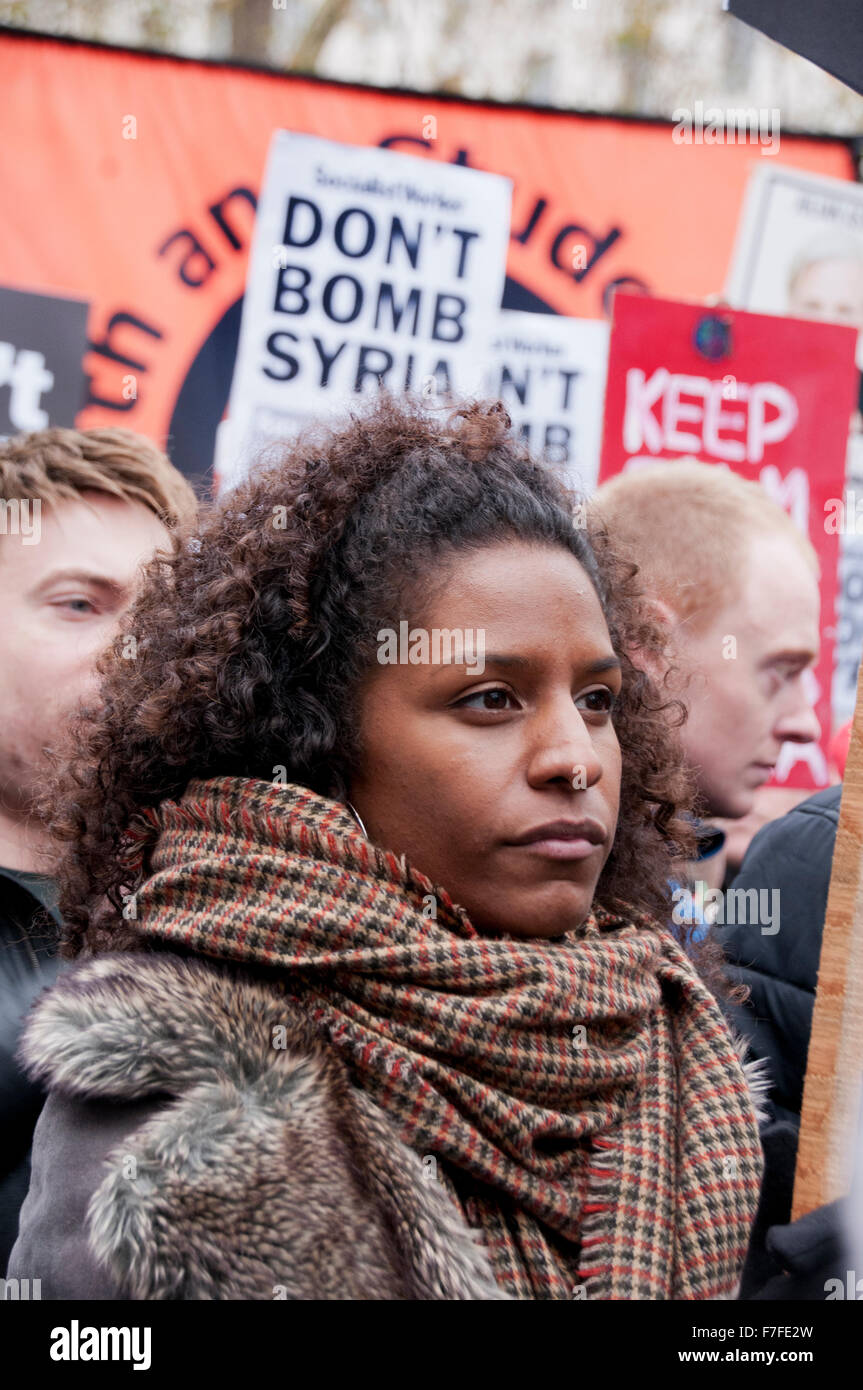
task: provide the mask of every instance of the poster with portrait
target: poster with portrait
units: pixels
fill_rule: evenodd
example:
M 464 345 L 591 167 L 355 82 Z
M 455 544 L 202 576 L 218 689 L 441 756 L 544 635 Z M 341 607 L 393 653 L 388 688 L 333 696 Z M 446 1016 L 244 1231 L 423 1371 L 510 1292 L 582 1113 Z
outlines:
M 797 318 L 811 318 L 851 325 L 862 333 L 857 346 L 857 365 L 863 370 L 863 186 L 784 167 L 756 168 L 747 186 L 724 296 L 733 307 Z

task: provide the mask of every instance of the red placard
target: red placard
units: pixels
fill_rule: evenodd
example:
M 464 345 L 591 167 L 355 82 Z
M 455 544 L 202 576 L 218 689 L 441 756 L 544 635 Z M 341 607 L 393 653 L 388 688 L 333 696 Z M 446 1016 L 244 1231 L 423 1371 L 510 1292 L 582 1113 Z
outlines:
M 619 293 L 615 297 L 607 381 L 600 482 L 622 470 L 661 460 L 690 459 L 726 466 L 750 480 L 759 481 L 809 535 L 821 564 L 821 652 L 814 673 L 818 687 L 815 707 L 822 728 L 821 755 L 814 746 L 795 745 L 796 761 L 784 770 L 783 785 L 803 787 L 827 785 L 827 746 L 831 733 L 830 696 L 834 661 L 838 536 L 825 522 L 843 495 L 849 421 L 856 402 L 857 376 L 855 361 L 856 328 Z

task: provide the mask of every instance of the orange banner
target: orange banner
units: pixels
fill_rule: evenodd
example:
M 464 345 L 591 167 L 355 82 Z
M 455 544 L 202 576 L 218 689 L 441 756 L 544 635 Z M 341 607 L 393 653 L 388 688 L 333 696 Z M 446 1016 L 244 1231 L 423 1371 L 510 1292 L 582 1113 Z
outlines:
M 400 94 L 2 32 L 0 39 L 0 88 L 2 92 L 0 285 L 72 298 L 89 303 L 88 398 L 78 424 L 124 424 L 167 444 L 177 464 L 193 477 L 211 467 L 215 430 L 227 400 L 256 201 L 270 136 L 278 127 L 485 169 L 513 179 L 514 196 L 505 306 L 600 319 L 616 284 L 674 298 L 699 299 L 722 289 L 748 174 L 763 159 L 850 180 L 854 172 L 850 149 L 843 141 L 785 136 L 774 155 L 755 144 L 680 144 L 672 140 L 672 122 L 635 121 Z

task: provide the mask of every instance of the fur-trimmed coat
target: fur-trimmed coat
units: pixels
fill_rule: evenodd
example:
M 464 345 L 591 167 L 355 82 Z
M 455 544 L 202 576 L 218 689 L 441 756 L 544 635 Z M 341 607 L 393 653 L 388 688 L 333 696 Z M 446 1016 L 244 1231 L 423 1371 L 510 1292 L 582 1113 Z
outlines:
M 32 1179 L 8 1276 L 41 1280 L 42 1297 L 160 1300 L 502 1299 L 485 1252 L 430 1165 L 401 1142 L 387 1117 L 350 1079 L 339 1057 L 272 978 L 200 958 L 132 953 L 99 956 L 75 968 L 42 998 L 28 1022 L 20 1055 L 30 1075 L 46 1084 L 50 1094 L 35 1133 Z

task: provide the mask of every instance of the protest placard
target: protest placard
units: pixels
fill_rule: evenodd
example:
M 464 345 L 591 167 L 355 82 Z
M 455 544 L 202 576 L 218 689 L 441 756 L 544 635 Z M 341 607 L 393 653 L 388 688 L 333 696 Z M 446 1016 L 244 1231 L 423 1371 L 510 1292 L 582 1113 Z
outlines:
M 72 426 L 84 400 L 86 384 L 82 361 L 87 344 L 88 303 L 64 296 L 28 292 L 0 287 L 0 438 L 55 426 Z
M 535 313 L 502 310 L 492 345 L 486 381 L 487 393 L 503 400 L 515 427 L 535 455 L 557 471 L 569 485 L 586 494 L 594 489 L 598 475 L 609 330 L 606 322 Z
M 821 727 L 820 743 L 783 745 L 774 780 L 788 786 L 821 787 L 830 782 L 826 751 L 831 733 L 831 693 L 835 636 L 835 605 L 840 511 L 843 499 L 848 422 L 856 393 L 855 330 L 848 327 L 693 305 L 620 293 L 616 296 L 610 344 L 600 481 L 624 469 L 684 458 L 725 466 L 763 486 L 809 536 L 821 565 L 821 651 L 810 682 L 813 702 Z
M 257 216 L 226 429 L 222 430 L 217 459 L 221 484 L 235 482 L 267 440 L 293 435 L 305 422 L 341 411 L 355 395 L 386 387 L 397 393 L 414 390 L 426 397 L 477 391 L 503 292 L 510 220 L 511 183 L 504 177 L 388 151 L 352 146 L 282 131 L 273 136 Z

